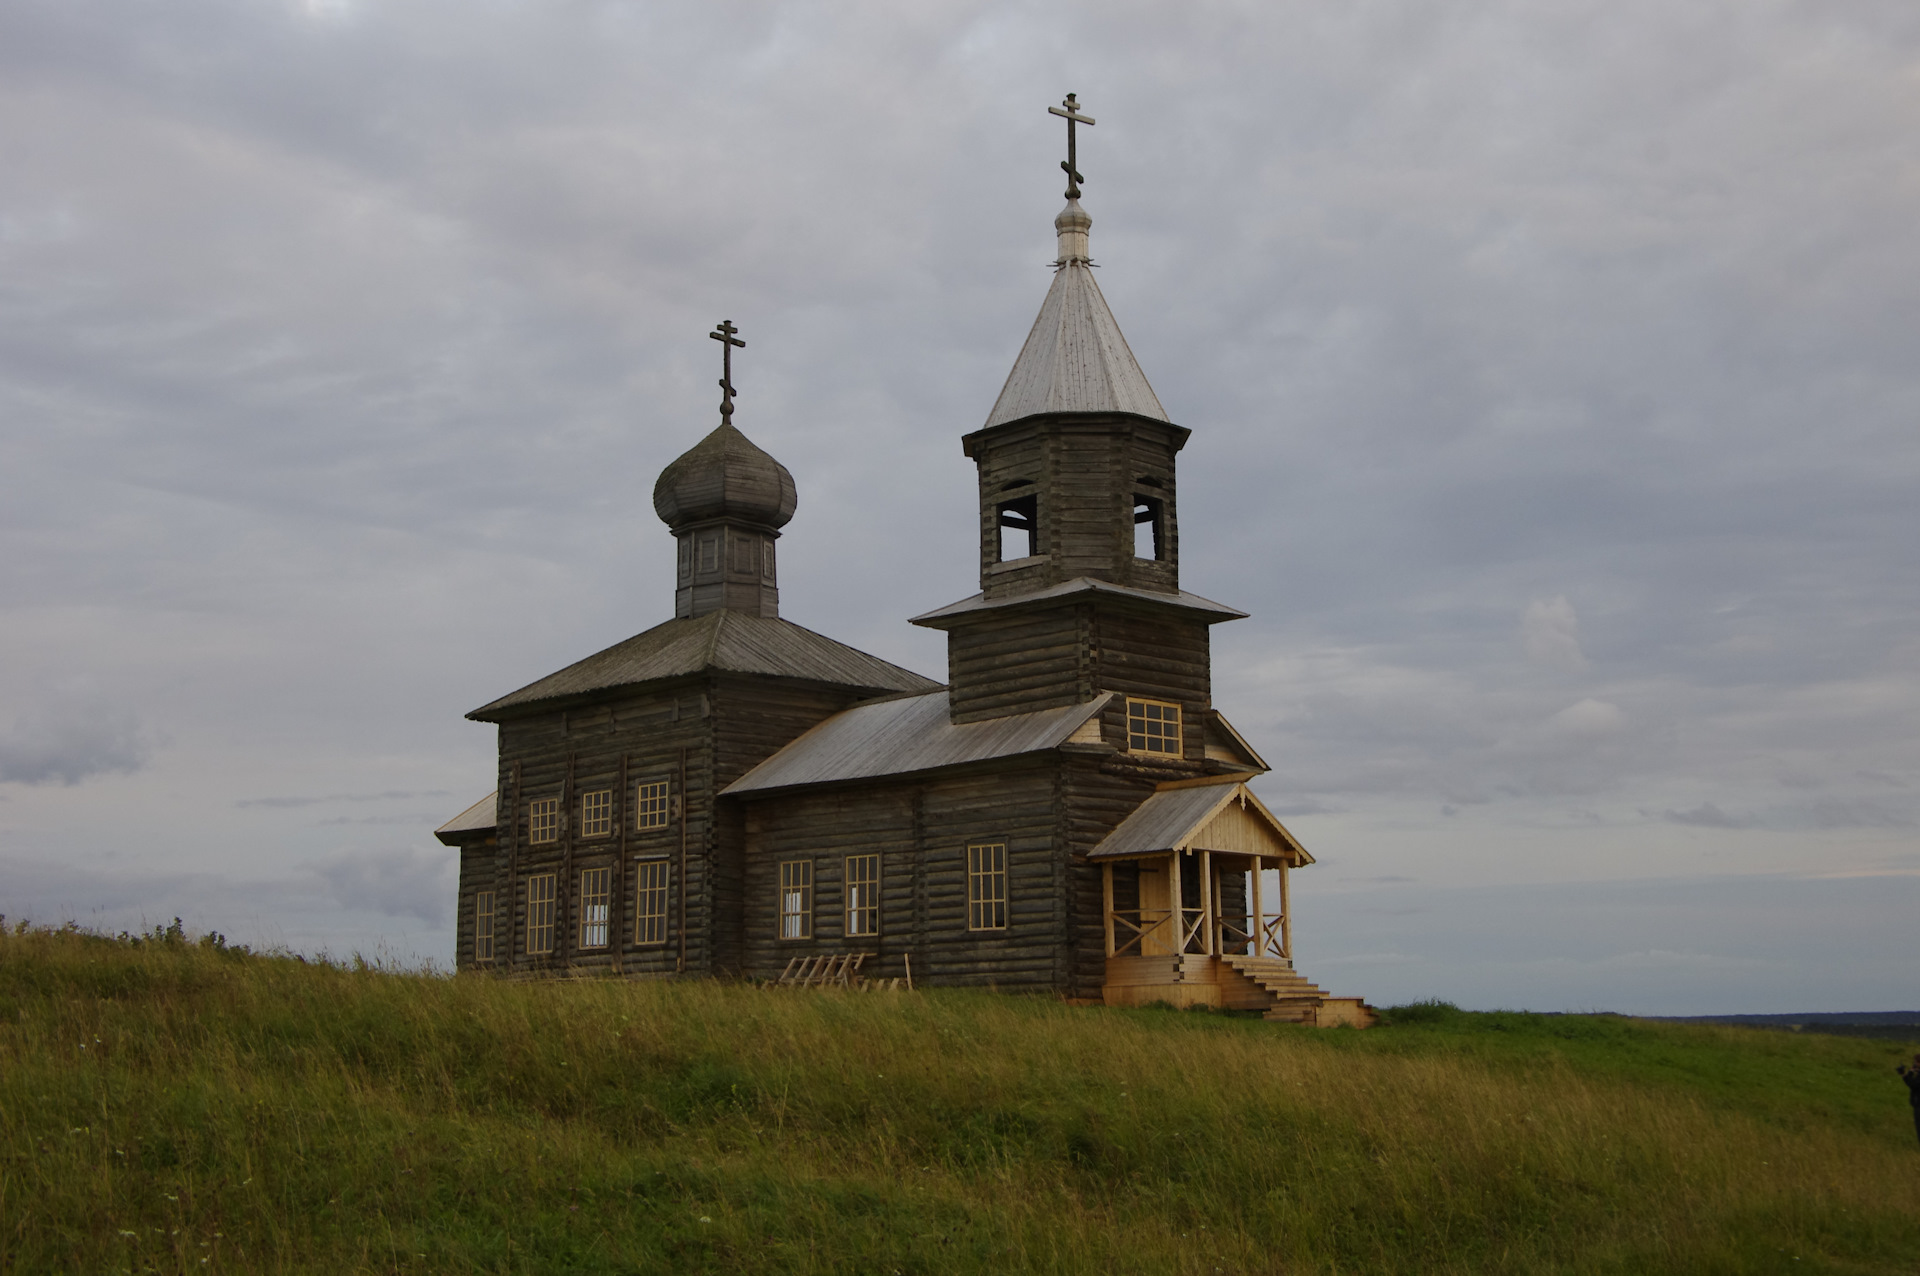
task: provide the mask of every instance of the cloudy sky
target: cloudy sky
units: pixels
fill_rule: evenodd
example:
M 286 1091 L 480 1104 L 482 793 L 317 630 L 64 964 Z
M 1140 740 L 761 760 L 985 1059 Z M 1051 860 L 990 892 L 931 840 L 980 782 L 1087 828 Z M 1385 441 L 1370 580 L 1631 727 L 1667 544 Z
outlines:
M 715 423 L 713 322 L 741 325 L 739 424 L 794 471 L 801 505 L 781 547 L 787 617 L 936 676 L 943 640 L 904 619 L 975 591 L 971 472 L 956 440 L 983 422 L 1047 286 L 1062 136 L 1044 108 L 1072 89 L 1098 121 L 1080 150 L 1103 288 L 1163 403 L 1194 435 L 1182 459 L 1184 584 L 1253 614 L 1216 631 L 1215 701 L 1276 766 L 1257 786 L 1320 860 L 1296 879 L 1301 965 L 1319 983 L 1374 1000 L 1674 1013 L 1914 1008 L 1920 910 L 1920 437 L 1920 10 L 1908 2 L 1628 1 L 624 5 L 573 0 L 14 0 L 0 7 L 0 912 L 118 929 L 180 917 L 242 941 L 450 963 L 453 857 L 429 831 L 491 788 L 493 734 L 463 712 L 671 615 L 671 541 L 649 508 L 653 476 Z

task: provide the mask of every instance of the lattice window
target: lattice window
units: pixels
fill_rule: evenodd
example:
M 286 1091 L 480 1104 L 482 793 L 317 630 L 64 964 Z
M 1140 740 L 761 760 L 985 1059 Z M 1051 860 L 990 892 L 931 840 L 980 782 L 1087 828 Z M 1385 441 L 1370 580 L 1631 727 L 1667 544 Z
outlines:
M 669 822 L 669 786 L 667 782 L 643 782 L 637 786 L 636 803 L 636 827 L 640 829 L 665 828 Z
M 608 867 L 584 869 L 580 875 L 578 924 L 579 928 L 579 948 L 604 948 L 608 945 L 611 873 Z
M 879 882 L 880 860 L 877 854 L 848 856 L 845 861 L 845 934 L 850 937 L 879 935 Z
M 642 860 L 635 865 L 636 884 L 634 942 L 641 945 L 659 945 L 667 942 L 668 904 L 668 863 L 664 860 Z
M 581 814 L 580 835 L 584 837 L 608 836 L 612 830 L 613 795 L 611 789 L 583 792 L 581 802 Z
M 554 949 L 555 929 L 556 874 L 534 874 L 527 879 L 526 950 L 530 955 L 549 955 Z
M 1178 704 L 1130 698 L 1127 703 L 1129 747 L 1131 751 L 1176 756 L 1183 752 L 1181 738 L 1181 710 Z
M 794 940 L 811 938 L 813 900 L 812 863 L 807 860 L 784 861 L 779 864 L 780 938 L 784 940 Z
M 559 835 L 559 799 L 539 799 L 531 802 L 529 808 L 529 842 L 536 845 L 557 842 Z
M 968 846 L 968 930 L 993 930 L 1006 928 L 1007 899 L 1006 848 L 1004 844 L 985 844 Z
M 494 958 L 495 914 L 495 896 L 493 891 L 481 891 L 476 893 L 473 957 L 476 962 L 491 962 Z

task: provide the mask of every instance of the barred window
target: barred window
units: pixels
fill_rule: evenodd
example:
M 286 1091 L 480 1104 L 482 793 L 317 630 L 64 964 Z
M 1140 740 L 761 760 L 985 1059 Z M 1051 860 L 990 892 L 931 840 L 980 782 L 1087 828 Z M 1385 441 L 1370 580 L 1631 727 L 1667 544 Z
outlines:
M 637 786 L 635 826 L 640 829 L 663 828 L 669 824 L 668 784 L 663 781 L 642 783 Z
M 579 903 L 579 948 L 605 948 L 608 943 L 610 900 L 610 869 L 603 867 L 583 870 L 580 876 Z
M 531 955 L 549 954 L 554 950 L 555 932 L 555 898 L 556 874 L 547 873 L 530 876 L 527 880 L 526 951 Z
M 875 854 L 848 856 L 845 862 L 845 934 L 851 937 L 879 935 L 879 856 Z
M 1004 843 L 968 846 L 968 929 L 973 930 L 992 930 L 1006 928 L 1007 899 L 1006 848 Z
M 559 799 L 539 799 L 531 802 L 529 809 L 529 841 L 533 844 L 545 844 L 557 841 L 559 834 Z
M 491 962 L 494 958 L 495 899 L 493 891 L 481 891 L 476 894 L 473 958 L 477 962 Z
M 1178 756 L 1183 752 L 1181 741 L 1181 710 L 1178 704 L 1130 698 L 1127 703 L 1129 748 L 1133 751 Z
M 779 866 L 780 902 L 780 938 L 784 940 L 806 939 L 811 937 L 812 908 L 812 862 L 807 860 L 782 861 Z
M 582 793 L 580 835 L 584 837 L 608 836 L 612 830 L 613 795 L 611 790 L 598 790 Z
M 668 863 L 664 860 L 643 860 L 636 864 L 635 879 L 636 883 L 634 943 L 642 945 L 664 944 L 667 940 L 668 900 Z

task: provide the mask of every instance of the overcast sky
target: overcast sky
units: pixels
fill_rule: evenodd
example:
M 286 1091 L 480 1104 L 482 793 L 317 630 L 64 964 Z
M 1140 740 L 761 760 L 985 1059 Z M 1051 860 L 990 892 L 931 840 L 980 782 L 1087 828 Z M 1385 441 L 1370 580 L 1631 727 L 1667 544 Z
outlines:
M 649 507 L 657 471 L 716 424 L 714 321 L 741 325 L 739 426 L 793 470 L 800 508 L 781 545 L 786 617 L 936 677 L 944 639 L 904 619 L 976 591 L 972 474 L 957 439 L 983 423 L 1048 284 L 1063 132 L 1044 109 L 1071 89 L 1097 121 L 1079 151 L 1102 286 L 1163 404 L 1194 435 L 1181 459 L 1183 584 L 1253 615 L 1215 630 L 1214 701 L 1275 765 L 1256 786 L 1320 861 L 1296 876 L 1297 950 L 1310 978 L 1369 1000 L 1681 1013 L 1914 1008 L 1920 941 L 1920 499 L 1920 10 L 1909 1 L 1803 4 L 1744 1 L 641 5 L 491 0 L 13 0 L 0 6 L 0 912 L 116 929 L 171 919 L 253 943 L 451 963 L 454 857 L 430 831 L 492 788 L 494 733 L 464 712 L 671 615 L 672 541 Z

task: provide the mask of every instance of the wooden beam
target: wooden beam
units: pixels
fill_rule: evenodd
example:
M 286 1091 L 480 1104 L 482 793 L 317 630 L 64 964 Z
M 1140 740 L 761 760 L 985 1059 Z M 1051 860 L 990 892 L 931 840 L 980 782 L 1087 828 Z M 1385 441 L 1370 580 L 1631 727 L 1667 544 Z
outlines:
M 1211 852 L 1203 849 L 1200 853 L 1199 866 L 1199 884 L 1201 895 L 1202 953 L 1211 956 L 1218 955 L 1218 938 L 1215 932 L 1215 883 L 1212 876 Z
M 1253 862 L 1250 909 L 1254 953 L 1257 958 L 1266 956 L 1264 903 L 1262 883 L 1263 859 L 1255 855 Z
M 1105 948 L 1105 956 L 1110 957 L 1115 955 L 1114 889 L 1113 866 L 1110 861 L 1102 865 L 1103 921 Z
M 1169 904 L 1173 926 L 1173 953 L 1177 957 L 1185 952 L 1185 933 L 1181 875 L 1180 854 L 1176 851 L 1169 854 Z
M 1292 956 L 1290 930 L 1291 921 L 1288 870 L 1287 864 L 1283 860 L 1278 870 L 1279 874 L 1281 921 L 1281 957 L 1291 960 Z

